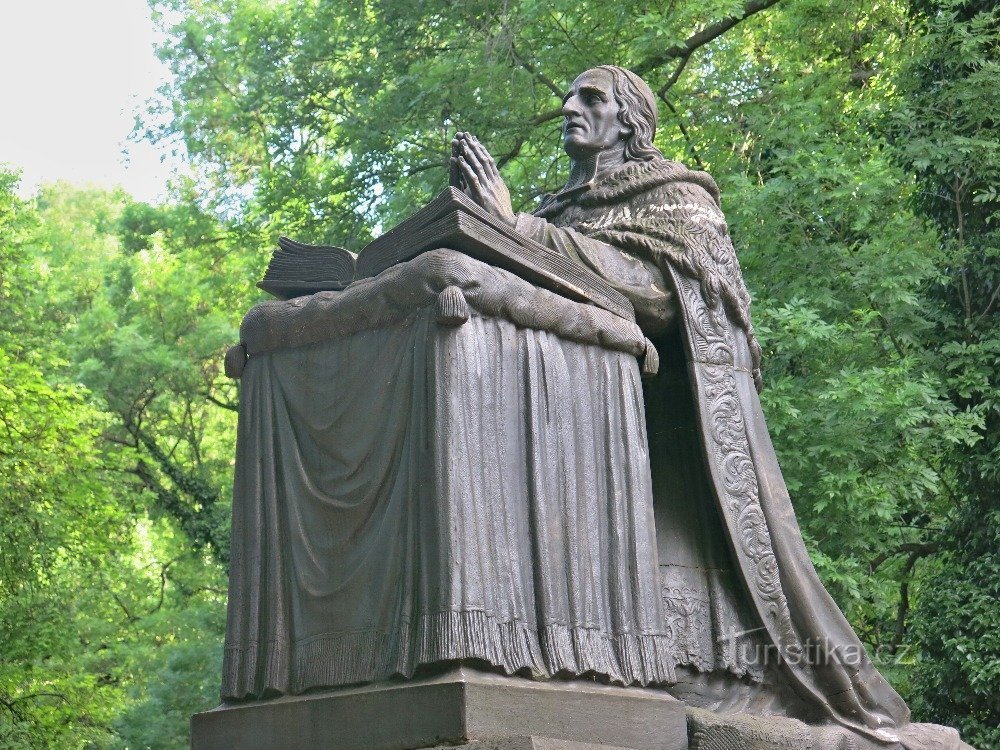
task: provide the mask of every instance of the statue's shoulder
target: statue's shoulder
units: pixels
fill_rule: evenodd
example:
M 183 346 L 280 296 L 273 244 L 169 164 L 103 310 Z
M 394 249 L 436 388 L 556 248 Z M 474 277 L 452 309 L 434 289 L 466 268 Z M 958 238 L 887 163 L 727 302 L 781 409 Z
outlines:
M 708 173 L 690 169 L 682 163 L 662 158 L 631 162 L 600 180 L 581 199 L 582 204 L 597 205 L 637 200 L 643 202 L 671 197 L 699 203 L 709 202 L 719 206 L 719 190 L 714 180 Z

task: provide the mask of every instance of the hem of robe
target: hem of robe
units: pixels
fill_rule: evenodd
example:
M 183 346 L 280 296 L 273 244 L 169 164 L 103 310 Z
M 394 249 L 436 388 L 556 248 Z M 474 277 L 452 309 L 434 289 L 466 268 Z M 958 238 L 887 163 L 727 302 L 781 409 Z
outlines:
M 261 668 L 274 676 L 277 665 L 291 665 L 289 674 L 260 688 L 231 683 L 223 684 L 223 700 L 242 700 L 272 694 L 297 694 L 316 688 L 373 682 L 395 676 L 412 677 L 419 666 L 440 661 L 479 659 L 510 674 L 528 670 L 535 678 L 552 678 L 567 674 L 579 676 L 591 673 L 606 678 L 610 683 L 645 687 L 675 683 L 675 665 L 681 664 L 681 657 L 672 651 L 670 640 L 666 635 L 622 632 L 605 634 L 599 628 L 575 627 L 553 623 L 536 630 L 529 623 L 517 620 L 504 622 L 486 612 L 468 610 L 423 616 L 415 629 L 408 621 L 388 633 L 371 630 L 315 635 L 292 644 L 273 640 L 267 644 L 268 665 L 258 664 L 259 644 L 224 649 L 225 674 L 256 675 Z

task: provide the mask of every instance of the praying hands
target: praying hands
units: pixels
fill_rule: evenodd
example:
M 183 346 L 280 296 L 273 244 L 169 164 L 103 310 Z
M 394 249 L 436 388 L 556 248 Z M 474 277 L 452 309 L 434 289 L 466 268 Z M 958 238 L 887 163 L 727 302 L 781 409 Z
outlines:
M 495 217 L 513 226 L 517 220 L 512 207 L 510 193 L 501 176 L 494 160 L 477 138 L 467 132 L 458 132 L 452 142 L 452 155 L 450 161 L 450 184 L 461 189 L 482 208 Z

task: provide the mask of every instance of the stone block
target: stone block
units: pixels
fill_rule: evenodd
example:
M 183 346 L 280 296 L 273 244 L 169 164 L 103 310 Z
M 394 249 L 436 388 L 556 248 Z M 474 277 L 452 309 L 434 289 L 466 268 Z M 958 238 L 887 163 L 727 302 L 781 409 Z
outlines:
M 471 750 L 685 750 L 688 746 L 684 704 L 661 691 L 615 687 L 586 682 L 540 682 L 479 672 L 462 667 L 433 678 L 338 689 L 332 691 L 223 706 L 193 716 L 191 750 L 385 750 L 464 746 Z

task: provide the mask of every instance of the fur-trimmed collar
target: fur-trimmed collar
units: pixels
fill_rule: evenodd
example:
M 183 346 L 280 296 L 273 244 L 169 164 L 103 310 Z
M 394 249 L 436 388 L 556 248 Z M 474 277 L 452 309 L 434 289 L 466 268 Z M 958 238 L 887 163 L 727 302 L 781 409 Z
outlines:
M 654 159 L 647 161 L 626 163 L 623 167 L 597 180 L 591 189 L 580 196 L 580 203 L 584 205 L 614 201 L 644 192 L 669 182 L 692 182 L 706 189 L 718 205 L 719 201 L 719 190 L 713 178 L 705 172 L 691 170 L 681 163 L 663 159 Z
M 719 190 L 713 178 L 707 173 L 690 169 L 680 163 L 664 159 L 655 159 L 641 162 L 629 162 L 622 167 L 598 179 L 586 190 L 575 189 L 570 193 L 547 196 L 537 210 L 535 215 L 544 216 L 559 212 L 569 203 L 576 203 L 581 206 L 592 206 L 616 202 L 648 191 L 668 183 L 681 182 L 693 183 L 706 190 L 718 207 L 720 200 Z

